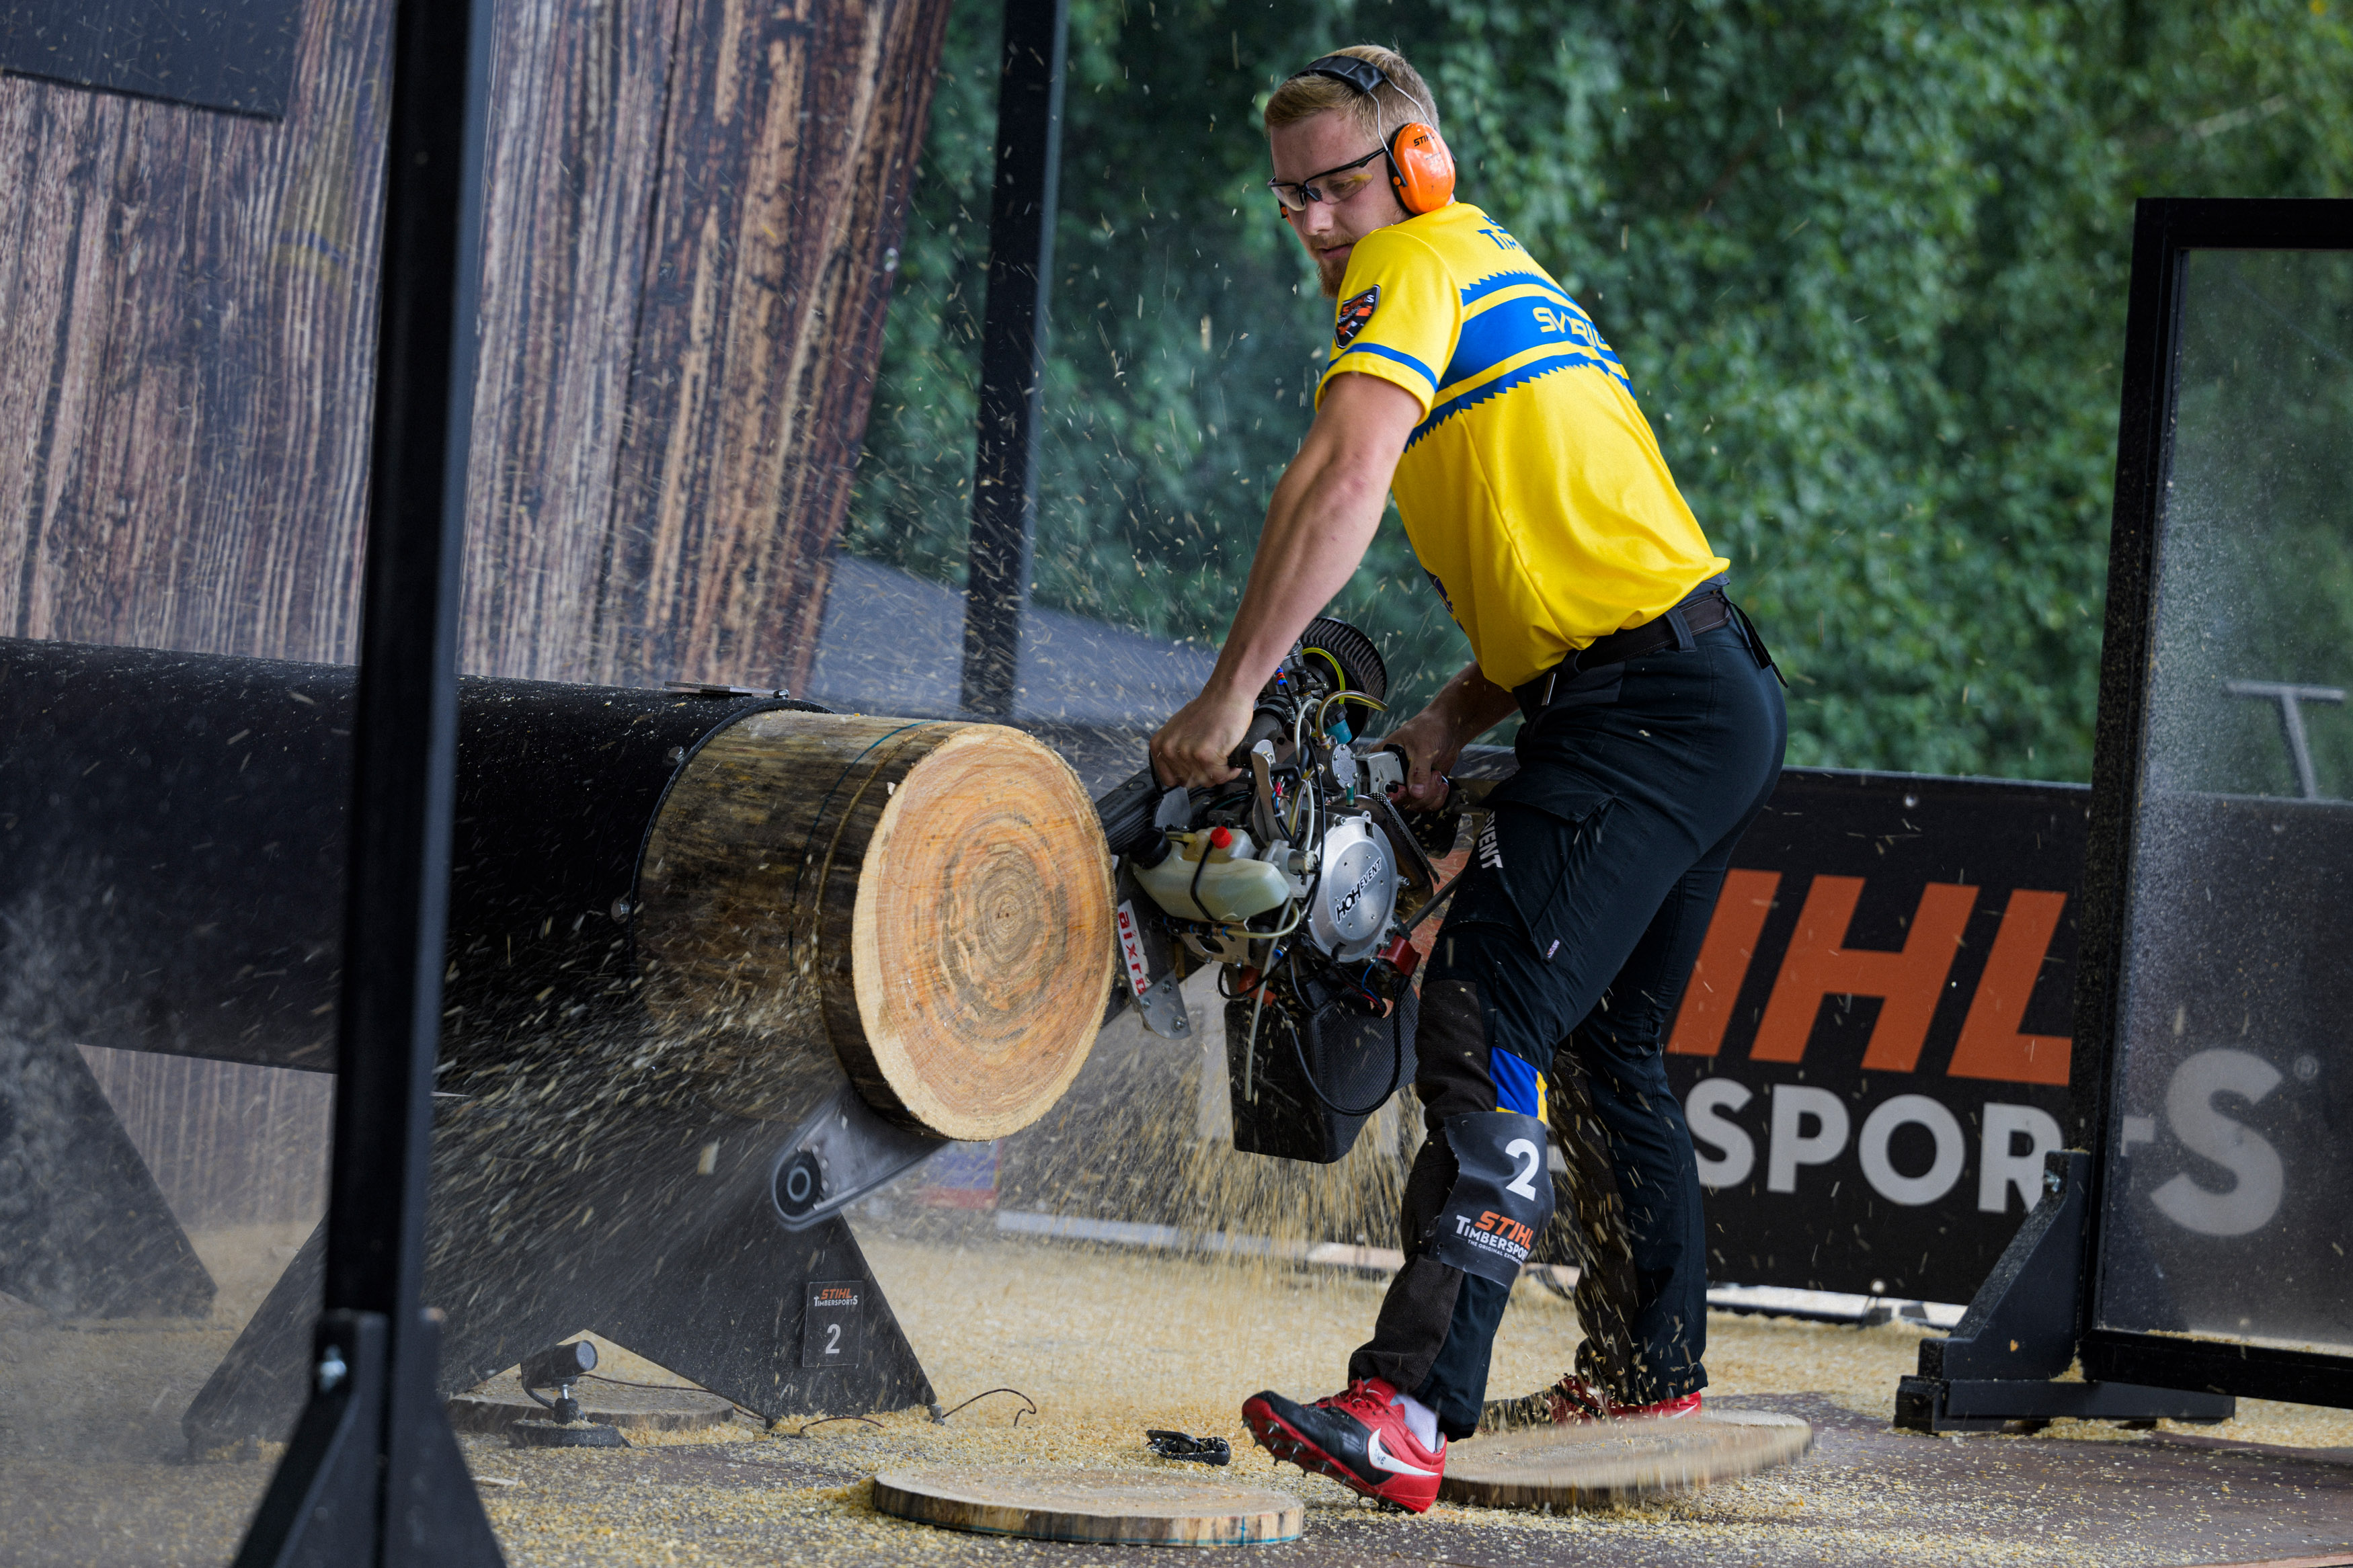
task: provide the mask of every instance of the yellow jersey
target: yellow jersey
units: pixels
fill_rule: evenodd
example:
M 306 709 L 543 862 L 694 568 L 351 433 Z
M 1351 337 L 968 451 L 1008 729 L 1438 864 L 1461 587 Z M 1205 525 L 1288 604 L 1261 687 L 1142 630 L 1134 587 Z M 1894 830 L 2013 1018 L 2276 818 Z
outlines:
M 1525 682 L 1598 637 L 1656 617 L 1729 564 L 1715 553 L 1678 489 L 1620 363 L 1583 310 L 1510 235 L 1473 205 L 1456 203 L 1369 234 L 1355 245 L 1342 288 L 1330 362 L 1316 392 L 1318 403 L 1335 374 L 1374 374 L 1411 393 L 1423 409 L 1393 476 L 1392 492 L 1417 557 L 1466 635 L 1485 678 L 1507 689 Z

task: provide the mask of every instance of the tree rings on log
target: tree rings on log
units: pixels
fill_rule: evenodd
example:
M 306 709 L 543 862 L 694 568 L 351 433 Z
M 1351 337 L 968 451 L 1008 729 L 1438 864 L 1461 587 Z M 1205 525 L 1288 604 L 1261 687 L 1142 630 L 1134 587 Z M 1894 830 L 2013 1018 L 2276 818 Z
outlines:
M 703 1076 L 705 1095 L 730 1112 L 788 1121 L 804 1114 L 839 1079 L 811 1071 L 814 1053 L 829 1052 L 876 1110 L 909 1127 L 966 1142 L 1002 1137 L 1030 1124 L 1062 1095 L 1090 1050 L 1113 977 L 1111 861 L 1090 798 L 1066 763 L 1034 739 L 1006 727 L 765 710 L 717 732 L 685 761 L 656 817 L 641 864 L 637 932 L 649 1006 L 671 1026 L 682 1067 Z
M 1466 1439 L 1451 1446 L 1440 1495 L 1445 1500 L 1473 1506 L 1535 1508 L 1601 1508 L 1704 1488 L 1792 1461 L 1810 1449 L 1813 1431 L 1802 1418 L 1765 1412 L 1710 1412 L 1681 1418 L 1633 1419 L 1519 1430 Z
M 1214 1479 L 1122 1468 L 1055 1469 L 1035 1467 L 945 1465 L 892 1468 L 874 1477 L 875 1508 L 898 1517 L 958 1530 L 1044 1540 L 1130 1544 L 1239 1545 L 1296 1541 L 1303 1529 L 1303 1504 L 1288 1493 Z

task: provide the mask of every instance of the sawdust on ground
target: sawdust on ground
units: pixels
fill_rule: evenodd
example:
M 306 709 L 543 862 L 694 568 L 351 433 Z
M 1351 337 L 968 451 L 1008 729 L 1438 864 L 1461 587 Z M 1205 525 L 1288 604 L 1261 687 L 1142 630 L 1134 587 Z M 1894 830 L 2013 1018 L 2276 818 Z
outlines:
M 923 1461 L 1157 1467 L 1140 1443 L 1145 1426 L 1225 1436 L 1234 1446 L 1233 1479 L 1290 1490 L 1309 1505 L 1310 1532 L 1364 1506 L 1335 1483 L 1274 1464 L 1250 1443 L 1238 1405 L 1260 1386 L 1313 1397 L 1340 1385 L 1348 1352 L 1368 1329 L 1385 1281 L 1345 1272 L 974 1238 L 963 1244 L 866 1237 L 869 1260 L 946 1406 L 1008 1384 L 1037 1404 L 1034 1416 L 1012 1394 L 987 1394 L 941 1425 L 919 1409 L 768 1434 L 746 1418 L 704 1432 L 631 1434 L 637 1453 L 512 1450 L 495 1438 L 467 1436 L 464 1447 L 511 1562 L 520 1565 L 795 1561 L 839 1563 L 1000 1559 L 1010 1544 L 895 1521 L 872 1510 L 866 1478 L 887 1465 Z M 267 1479 L 266 1465 L 176 1465 L 177 1415 L 225 1349 L 282 1237 L 210 1246 L 206 1261 L 235 1285 L 212 1323 L 178 1331 L 82 1332 L 20 1310 L 0 1319 L 0 1489 L 16 1499 L 0 1521 L 0 1559 L 12 1563 L 216 1563 L 227 1560 Z M 1686 1546 L 1694 1558 L 1772 1561 L 1799 1520 L 1810 1553 L 1832 1550 L 1860 1562 L 2082 1562 L 2086 1545 L 2058 1534 L 2027 1544 L 1980 1499 L 1929 1531 L 1885 1530 L 1882 1490 L 1852 1472 L 1803 1464 L 1649 1507 L 1557 1517 L 1440 1506 L 1432 1517 L 1497 1532 L 1499 1547 L 1540 1562 L 1558 1531 L 1589 1546 Z M 1710 1321 L 1710 1396 L 1812 1393 L 1877 1424 L 1888 1419 L 1897 1377 L 1914 1369 L 1922 1331 L 1898 1322 L 1869 1330 L 1714 1314 Z M 1550 1381 L 1570 1363 L 1578 1332 L 1568 1303 L 1524 1281 L 1498 1336 L 1490 1394 L 1521 1394 Z M 2206 1434 L 2305 1447 L 2353 1447 L 2353 1413 L 2242 1400 L 2239 1418 Z M 652 1382 L 683 1381 L 603 1341 L 609 1374 Z M 2107 1441 L 2117 1428 L 2062 1423 L 2052 1433 Z M 665 1473 L 659 1450 L 695 1450 Z

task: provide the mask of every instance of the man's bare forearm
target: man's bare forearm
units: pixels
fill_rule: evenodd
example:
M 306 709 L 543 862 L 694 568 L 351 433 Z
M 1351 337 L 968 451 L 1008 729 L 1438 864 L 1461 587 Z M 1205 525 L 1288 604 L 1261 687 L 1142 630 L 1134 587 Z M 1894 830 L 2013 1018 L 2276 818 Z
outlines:
M 1276 488 L 1240 607 L 1206 689 L 1225 697 L 1255 694 L 1308 624 L 1345 586 L 1378 528 L 1387 495 L 1386 474 L 1374 481 L 1329 448 L 1294 463 Z
M 1423 809 L 1435 809 L 1445 798 L 1440 779 L 1452 770 L 1463 747 L 1517 709 L 1511 692 L 1490 682 L 1475 662 L 1456 674 L 1422 710 L 1389 733 L 1385 742 L 1405 751 L 1409 764 L 1404 803 Z
M 1296 458 L 1276 488 L 1253 561 L 1241 604 L 1204 690 L 1163 725 L 1151 742 L 1152 765 L 1162 782 L 1209 785 L 1234 776 L 1228 756 L 1246 732 L 1251 701 L 1308 624 L 1348 581 L 1378 528 L 1391 475 L 1420 405 L 1395 384 L 1354 374 L 1336 377 Z
M 1467 745 L 1478 736 L 1517 711 L 1517 702 L 1512 692 L 1488 680 L 1475 661 L 1453 677 L 1431 702 L 1430 707 L 1439 710 L 1458 736 L 1457 745 Z

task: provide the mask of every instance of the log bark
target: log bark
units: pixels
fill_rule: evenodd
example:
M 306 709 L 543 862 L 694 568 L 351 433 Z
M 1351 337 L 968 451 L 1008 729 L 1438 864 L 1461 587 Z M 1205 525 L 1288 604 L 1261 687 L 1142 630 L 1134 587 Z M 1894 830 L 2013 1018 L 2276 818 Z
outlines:
M 728 0 L 681 0 L 661 138 L 669 172 L 652 198 L 650 233 L 608 530 L 595 582 L 596 645 L 580 645 L 576 627 L 551 622 L 538 631 L 585 662 L 529 671 L 626 684 L 641 677 L 802 687 L 813 661 L 830 552 L 842 524 L 869 409 L 882 321 L 947 15 L 946 0 L 797 0 L 757 9 Z M 525 674 L 514 660 L 532 656 L 531 627 L 491 616 L 475 637 L 470 668 Z
M 710 740 L 680 773 L 648 837 L 636 934 L 651 1010 L 696 1037 L 687 1053 L 713 1102 L 742 1115 L 792 1116 L 803 1106 L 809 1050 L 828 1047 L 870 1104 L 899 1122 L 964 1141 L 1000 1137 L 1029 1124 L 1057 1100 L 1085 1061 L 1112 983 L 1110 862 L 1089 797 L 1065 763 L 1030 738 L 1000 727 L 773 711 L 752 715 Z

